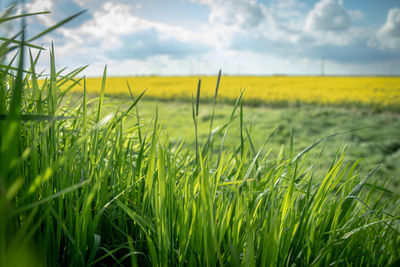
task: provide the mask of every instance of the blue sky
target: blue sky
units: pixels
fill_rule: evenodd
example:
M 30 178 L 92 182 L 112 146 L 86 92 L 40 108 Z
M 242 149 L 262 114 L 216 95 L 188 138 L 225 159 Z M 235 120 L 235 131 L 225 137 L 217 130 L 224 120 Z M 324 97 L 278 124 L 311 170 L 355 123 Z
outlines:
M 31 11 L 51 11 L 51 14 L 30 18 L 28 31 L 33 34 L 83 9 L 87 10 L 81 17 L 38 41 L 47 48 L 53 40 L 56 50 L 56 59 L 60 67 L 73 68 L 90 64 L 85 74 L 91 76 L 99 76 L 107 63 L 110 75 L 135 75 L 158 74 L 164 75 L 215 74 L 221 67 L 225 74 L 249 74 L 253 75 L 290 74 L 320 75 L 323 60 L 325 74 L 342 75 L 400 74 L 400 0 L 306 0 L 159 0 L 53 0 L 26 0 L 26 10 Z M 46 68 L 47 61 L 43 60 L 39 63 L 41 68 Z M 1 1 L 1 9 L 6 8 L 7 2 Z

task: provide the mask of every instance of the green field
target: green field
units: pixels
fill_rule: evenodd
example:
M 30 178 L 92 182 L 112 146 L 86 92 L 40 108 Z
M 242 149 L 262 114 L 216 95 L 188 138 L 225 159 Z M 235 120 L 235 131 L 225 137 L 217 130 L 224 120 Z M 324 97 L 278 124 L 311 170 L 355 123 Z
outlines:
M 383 165 L 376 174 L 375 180 L 389 182 L 390 189 L 397 191 L 400 183 L 400 142 L 399 138 L 400 126 L 400 114 L 389 112 L 376 113 L 366 109 L 355 108 L 325 107 L 305 105 L 299 107 L 277 108 L 244 106 L 243 110 L 246 127 L 251 137 L 253 147 L 256 151 L 271 133 L 276 130 L 274 135 L 267 144 L 266 151 L 271 150 L 272 155 L 277 156 L 283 145 L 285 152 L 290 145 L 292 131 L 293 133 L 294 152 L 299 152 L 323 138 L 335 133 L 344 133 L 328 139 L 309 153 L 311 159 L 317 157 L 322 151 L 325 158 L 333 158 L 337 151 L 346 148 L 346 161 L 351 162 L 362 159 L 360 172 L 366 175 L 370 166 Z M 159 121 L 163 123 L 164 130 L 162 135 L 175 145 L 183 141 L 186 149 L 194 149 L 195 143 L 191 102 L 151 101 L 146 100 L 140 102 L 138 106 L 142 127 L 149 126 L 158 108 Z M 212 110 L 212 104 L 201 102 L 199 110 L 198 131 L 200 143 L 205 143 L 208 137 L 209 125 L 209 120 Z M 226 140 L 227 150 L 232 152 L 240 146 L 240 124 L 238 116 L 236 116 Z M 218 104 L 215 115 L 215 129 L 224 127 L 229 118 L 233 105 Z M 109 105 L 105 109 L 111 112 L 115 106 L 127 106 L 130 100 L 121 98 L 109 98 Z M 137 119 L 133 113 L 131 118 L 126 120 L 126 125 L 131 126 L 137 124 Z M 330 161 L 319 160 L 324 168 L 329 167 Z

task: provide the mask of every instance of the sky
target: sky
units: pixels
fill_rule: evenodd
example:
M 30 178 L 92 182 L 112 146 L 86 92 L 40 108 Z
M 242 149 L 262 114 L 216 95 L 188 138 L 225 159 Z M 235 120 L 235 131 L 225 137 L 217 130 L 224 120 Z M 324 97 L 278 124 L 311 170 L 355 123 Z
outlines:
M 345 75 L 400 75 L 400 0 L 206 0 L 37 0 L 26 1 L 25 9 L 29 12 L 50 11 L 50 14 L 28 18 L 28 35 L 33 35 L 65 18 L 82 10 L 87 10 L 81 16 L 34 43 L 48 48 L 54 43 L 57 66 L 72 69 L 89 64 L 84 74 L 88 76 L 100 76 L 106 63 L 109 75 L 117 76 L 128 75 L 216 75 L 221 68 L 224 74 L 239 75 Z M 48 53 L 43 53 L 38 68 L 48 69 Z M 6 8 L 10 1 L 0 0 L 0 9 Z

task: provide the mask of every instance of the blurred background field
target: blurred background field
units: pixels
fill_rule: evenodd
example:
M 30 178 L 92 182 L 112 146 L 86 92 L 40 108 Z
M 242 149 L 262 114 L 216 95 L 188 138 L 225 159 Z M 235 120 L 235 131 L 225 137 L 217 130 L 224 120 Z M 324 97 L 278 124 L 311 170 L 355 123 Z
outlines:
M 272 106 L 289 106 L 302 104 L 311 104 L 337 106 L 347 106 L 351 107 L 358 106 L 369 107 L 376 111 L 383 110 L 389 110 L 400 111 L 400 77 L 350 77 L 296 76 L 223 76 L 218 94 L 220 101 L 228 102 L 236 99 L 240 94 L 241 90 L 245 89 L 244 99 L 248 105 L 258 105 L 266 104 Z M 166 100 L 190 100 L 192 96 L 196 94 L 196 86 L 198 77 L 194 76 L 169 77 L 157 76 L 141 76 L 137 77 L 108 77 L 106 95 L 130 95 L 126 83 L 127 82 L 136 90 L 142 91 L 147 89 L 145 97 Z M 202 100 L 210 100 L 214 97 L 216 76 L 206 76 L 202 78 L 201 96 Z M 87 92 L 92 93 L 98 93 L 101 87 L 101 78 L 87 78 Z M 82 92 L 84 87 L 76 86 L 73 90 Z M 64 87 L 71 86 L 69 82 Z
M 400 142 L 399 138 L 400 126 L 400 114 L 395 112 L 374 112 L 368 108 L 351 108 L 345 107 L 307 105 L 285 107 L 244 106 L 244 121 L 246 121 L 247 129 L 252 139 L 253 148 L 256 152 L 275 128 L 276 132 L 268 143 L 266 151 L 271 150 L 273 158 L 278 155 L 283 145 L 286 154 L 290 145 L 290 135 L 293 130 L 294 142 L 294 151 L 297 153 L 321 139 L 333 133 L 349 131 L 355 129 L 360 130 L 342 134 L 326 140 L 323 144 L 309 152 L 309 159 L 316 159 L 322 151 L 323 156 L 319 161 L 321 171 L 327 169 L 331 163 L 329 159 L 333 159 L 336 152 L 347 147 L 346 162 L 354 162 L 361 158 L 360 169 L 362 175 L 366 175 L 372 165 L 384 164 L 377 173 L 375 181 L 381 184 L 388 181 L 388 188 L 397 192 L 396 186 L 400 184 L 399 178 L 400 168 Z M 168 101 L 146 100 L 139 103 L 140 122 L 143 128 L 151 127 L 157 106 L 159 119 L 163 124 L 163 137 L 176 145 L 184 141 L 184 147 L 190 150 L 195 148 L 195 136 L 192 117 L 192 106 L 190 102 L 184 101 Z M 199 110 L 199 136 L 200 144 L 204 144 L 207 140 L 209 123 L 213 105 L 209 103 L 201 103 Z M 240 146 L 239 118 L 236 116 L 226 140 L 227 149 L 232 153 Z M 217 104 L 215 119 L 215 129 L 224 127 L 229 118 L 232 108 L 232 104 Z M 114 112 L 122 103 L 122 107 L 130 105 L 132 100 L 128 98 L 120 98 L 110 97 L 106 108 L 107 112 Z M 124 124 L 127 129 L 133 126 L 137 123 L 136 115 L 133 111 Z
M 253 148 L 256 152 L 264 141 L 275 128 L 276 133 L 268 145 L 275 157 L 284 145 L 284 152 L 290 144 L 290 136 L 292 131 L 294 136 L 294 151 L 298 152 L 333 133 L 357 130 L 328 139 L 317 149 L 310 151 L 310 158 L 317 158 L 322 151 L 325 158 L 333 158 L 337 151 L 347 147 L 346 161 L 353 162 L 361 158 L 361 174 L 366 175 L 370 166 L 383 165 L 376 175 L 380 184 L 389 182 L 389 187 L 396 191 L 395 186 L 399 184 L 400 163 L 400 77 L 379 77 L 267 76 L 222 76 L 218 93 L 218 101 L 215 118 L 216 128 L 222 128 L 229 118 L 233 104 L 244 88 L 244 114 L 248 132 L 252 139 Z M 143 100 L 138 104 L 141 127 L 150 127 L 157 106 L 159 113 L 159 117 L 165 129 L 163 133 L 165 139 L 175 144 L 184 143 L 184 148 L 195 149 L 195 137 L 192 118 L 192 108 L 191 99 L 196 96 L 198 77 L 188 76 L 165 77 L 161 76 L 141 76 L 137 77 L 107 77 L 105 94 L 110 98 L 106 110 L 112 113 L 121 106 L 129 106 L 132 100 L 127 84 L 128 82 L 134 96 L 146 90 Z M 208 124 L 212 111 L 212 102 L 215 92 L 216 76 L 202 76 L 201 80 L 200 105 L 198 127 L 200 143 L 205 143 L 208 135 Z M 240 138 L 239 122 L 237 115 L 225 144 L 233 154 L 238 147 Z M 101 87 L 101 78 L 86 78 L 86 90 L 93 96 L 97 95 Z M 137 123 L 136 114 L 131 114 L 125 124 L 127 129 Z M 79 97 L 84 88 L 81 80 L 72 90 Z M 330 161 L 321 159 L 322 171 L 329 167 Z M 61 88 L 68 88 L 73 81 L 64 84 Z M 40 80 L 42 85 L 46 80 Z

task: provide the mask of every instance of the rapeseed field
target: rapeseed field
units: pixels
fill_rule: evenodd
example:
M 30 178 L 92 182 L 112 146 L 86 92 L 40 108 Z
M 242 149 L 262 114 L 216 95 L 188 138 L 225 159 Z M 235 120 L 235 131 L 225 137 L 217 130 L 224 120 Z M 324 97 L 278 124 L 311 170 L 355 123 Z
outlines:
M 249 104 L 263 104 L 288 105 L 301 103 L 327 105 L 359 105 L 379 108 L 398 109 L 400 105 L 400 77 L 335 77 L 287 76 L 223 76 L 218 93 L 220 100 L 235 100 L 240 94 L 241 90 L 246 89 L 242 99 Z M 108 77 L 106 95 L 120 95 L 129 94 L 126 84 L 127 81 L 137 93 L 147 89 L 145 96 L 160 99 L 172 100 L 181 99 L 189 99 L 196 94 L 196 88 L 198 77 L 193 76 L 187 77 L 169 77 L 143 76 L 139 77 Z M 202 99 L 212 99 L 215 92 L 215 85 L 217 77 L 213 76 L 202 77 Z M 92 93 L 98 93 L 101 87 L 101 78 L 87 78 L 87 92 Z M 83 84 L 73 87 L 73 91 L 83 92 Z

